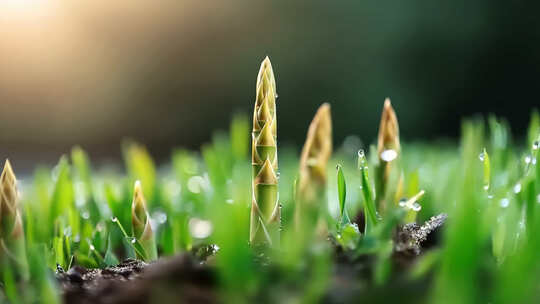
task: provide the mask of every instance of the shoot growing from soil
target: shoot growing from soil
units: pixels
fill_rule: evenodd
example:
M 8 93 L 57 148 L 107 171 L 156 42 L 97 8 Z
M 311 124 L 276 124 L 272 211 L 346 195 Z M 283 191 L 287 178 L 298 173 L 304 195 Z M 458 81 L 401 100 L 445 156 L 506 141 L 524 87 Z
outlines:
M 312 229 L 318 217 L 319 209 L 326 204 L 325 193 L 326 195 L 327 169 L 327 164 L 332 152 L 332 125 L 330 107 L 329 103 L 324 103 L 318 110 L 309 127 L 307 137 L 301 155 L 299 173 L 299 181 L 297 193 L 297 202 L 295 208 L 295 215 L 296 229 Z
M 262 62 L 257 79 L 256 92 L 256 98 L 253 117 L 252 146 L 252 201 L 250 231 L 250 243 L 264 243 L 273 246 L 279 246 L 280 232 L 280 210 L 278 198 L 278 179 L 277 172 L 278 168 L 277 151 L 276 91 L 276 84 L 270 60 L 267 56 Z
M 17 181 L 9 160 L 6 160 L 0 179 L 0 217 L 1 227 L 0 232 L 1 240 L 0 257 L 7 263 L 14 264 L 16 269 L 20 271 L 23 277 L 27 277 L 28 273 L 24 235 L 23 224 L 18 207 L 19 201 L 19 196 L 16 185 Z
M 133 234 L 135 238 L 140 244 L 144 251 L 146 257 L 139 257 L 148 260 L 153 260 L 157 259 L 157 252 L 154 234 L 151 227 L 149 214 L 148 214 L 146 202 L 142 189 L 140 181 L 135 182 L 132 206 L 132 224 Z
M 382 213 L 389 207 L 388 205 L 392 202 L 386 202 L 385 198 L 388 191 L 392 189 L 389 186 L 393 171 L 400 171 L 396 160 L 400 155 L 400 150 L 399 127 L 396 115 L 389 98 L 386 98 L 383 109 L 380 122 L 377 145 L 377 152 L 379 160 L 376 177 L 376 194 L 377 206 Z M 401 175 L 398 179 L 402 179 Z M 401 181 L 397 181 L 398 185 Z

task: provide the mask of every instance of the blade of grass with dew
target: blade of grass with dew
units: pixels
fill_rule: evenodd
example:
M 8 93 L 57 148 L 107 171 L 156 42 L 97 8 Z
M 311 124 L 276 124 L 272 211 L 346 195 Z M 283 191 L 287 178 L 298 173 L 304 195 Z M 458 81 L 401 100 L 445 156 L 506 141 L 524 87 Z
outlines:
M 373 199 L 373 192 L 371 184 L 369 179 L 367 161 L 363 150 L 358 150 L 358 169 L 360 170 L 361 180 L 361 185 L 364 202 L 365 228 L 366 235 L 373 227 L 375 227 L 378 221 L 375 203 Z

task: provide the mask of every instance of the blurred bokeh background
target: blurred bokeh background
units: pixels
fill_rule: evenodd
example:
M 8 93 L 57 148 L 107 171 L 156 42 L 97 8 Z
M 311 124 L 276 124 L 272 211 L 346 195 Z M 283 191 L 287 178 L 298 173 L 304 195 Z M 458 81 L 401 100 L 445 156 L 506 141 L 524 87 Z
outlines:
M 120 155 L 120 141 L 127 137 L 143 142 L 158 159 L 167 159 L 173 146 L 196 147 L 209 140 L 215 130 L 226 129 L 234 112 L 251 113 L 255 91 L 255 81 L 260 62 L 266 55 L 270 56 L 277 76 L 279 136 L 281 142 L 301 145 L 311 118 L 320 103 L 327 101 L 332 103 L 336 144 L 350 134 L 356 134 L 366 143 L 375 139 L 383 98 L 390 96 L 399 118 L 403 138 L 411 140 L 458 136 L 461 118 L 479 113 L 493 113 L 507 117 L 515 134 L 522 134 L 528 122 L 530 110 L 540 104 L 537 94 L 540 68 L 540 22 L 538 5 L 520 1 L 314 1 L 208 1 L 192 0 L 170 1 L 100 1 L 0 0 L 0 156 L 24 162 L 24 167 L 31 167 L 38 163 L 53 163 L 74 144 L 81 144 L 94 159 L 117 159 Z

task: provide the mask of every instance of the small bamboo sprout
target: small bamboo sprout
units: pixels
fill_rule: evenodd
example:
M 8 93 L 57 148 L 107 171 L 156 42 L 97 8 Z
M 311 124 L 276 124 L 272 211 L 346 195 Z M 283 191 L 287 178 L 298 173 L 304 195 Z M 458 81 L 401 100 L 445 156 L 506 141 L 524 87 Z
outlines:
M 145 256 L 139 256 L 147 260 L 153 260 L 157 259 L 157 251 L 154 234 L 151 227 L 150 221 L 150 217 L 147 210 L 146 200 L 145 200 L 140 181 L 135 182 L 132 206 L 132 223 L 133 235 L 144 251 Z
M 317 219 L 320 207 L 326 202 L 325 198 L 327 175 L 327 164 L 332 152 L 332 126 L 330 104 L 324 103 L 318 110 L 313 119 L 309 127 L 306 140 L 301 155 L 299 173 L 299 179 L 297 193 L 297 203 L 295 209 L 295 217 L 296 229 L 306 229 L 305 225 L 314 225 Z
M 277 172 L 278 168 L 277 151 L 276 88 L 275 79 L 270 61 L 267 56 L 262 62 L 257 79 L 256 92 L 256 98 L 253 119 L 252 144 L 252 166 L 253 170 L 252 191 L 252 203 L 250 229 L 250 240 L 251 244 L 261 243 L 279 247 L 280 233 L 280 208 L 278 200 L 278 181 Z
M 1 241 L 0 256 L 5 257 L 16 262 L 16 266 L 25 278 L 28 274 L 23 224 L 18 207 L 19 197 L 16 185 L 16 177 L 13 171 L 9 160 L 6 160 L 0 179 L 0 217 L 1 227 L 0 231 Z
M 390 99 L 386 97 L 382 114 L 379 128 L 377 150 L 379 161 L 377 171 L 376 198 L 378 202 L 378 207 L 383 212 L 386 208 L 385 196 L 387 193 L 392 171 L 396 166 L 394 160 L 396 160 L 400 154 L 399 126 L 395 112 L 391 105 Z M 402 181 L 396 181 L 398 185 Z M 402 177 L 398 174 L 400 180 Z

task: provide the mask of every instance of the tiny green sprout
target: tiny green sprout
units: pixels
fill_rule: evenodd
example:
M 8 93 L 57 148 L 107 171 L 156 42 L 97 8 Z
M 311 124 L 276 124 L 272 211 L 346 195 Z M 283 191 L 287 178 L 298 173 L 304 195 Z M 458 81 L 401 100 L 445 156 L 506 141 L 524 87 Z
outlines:
M 357 225 L 351 222 L 346 209 L 346 183 L 342 167 L 339 163 L 336 167 L 337 173 L 338 199 L 339 200 L 340 216 L 337 226 L 337 237 L 336 239 L 341 246 L 350 249 L 354 249 L 359 241 L 361 235 Z
M 346 183 L 343 171 L 342 166 L 338 164 L 336 167 L 337 173 L 338 198 L 339 202 L 340 216 L 340 223 L 339 225 L 341 226 L 345 224 L 350 223 L 350 220 L 346 210 L 346 205 L 345 207 L 346 199 Z
M 23 224 L 19 209 L 19 194 L 17 190 L 17 181 L 9 160 L 6 160 L 0 179 L 0 246 L 0 257 L 6 257 L 8 261 L 12 263 L 25 280 L 28 276 L 28 271 Z
M 140 181 L 135 182 L 133 197 L 132 208 L 132 223 L 133 235 L 136 241 L 139 242 L 144 251 L 145 255 L 144 257 L 139 257 L 148 260 L 153 260 L 157 259 L 157 252 L 154 233 L 153 233 L 150 222 L 150 217 L 148 213 L 146 202 L 142 189 Z

